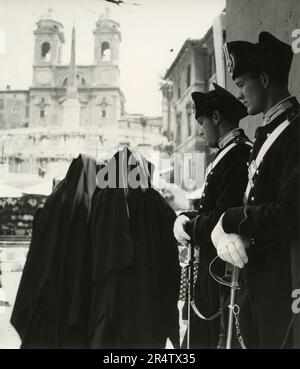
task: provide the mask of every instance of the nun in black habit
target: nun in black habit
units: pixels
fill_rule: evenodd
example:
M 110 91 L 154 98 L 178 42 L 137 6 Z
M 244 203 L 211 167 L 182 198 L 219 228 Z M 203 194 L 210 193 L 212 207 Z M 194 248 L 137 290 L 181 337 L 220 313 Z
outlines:
M 13 310 L 11 322 L 20 336 L 22 343 L 21 348 L 66 348 L 89 347 L 88 332 L 88 327 L 91 293 L 91 270 L 90 247 L 91 243 L 88 231 L 88 223 L 92 196 L 96 187 L 96 161 L 81 154 L 77 159 L 73 160 L 66 176 L 54 189 L 52 193 L 48 198 L 43 208 L 38 210 L 34 223 L 32 239 Z
M 154 167 L 141 156 L 131 153 L 126 147 L 113 157 L 103 172 L 98 172 L 98 188 L 93 198 L 92 207 L 91 228 L 93 244 L 92 252 L 93 266 L 93 284 L 90 326 L 91 348 L 164 348 L 168 337 L 175 347 L 179 347 L 179 320 L 177 304 L 180 284 L 180 271 L 177 244 L 173 236 L 173 225 L 176 215 L 165 200 L 151 185 L 151 173 Z

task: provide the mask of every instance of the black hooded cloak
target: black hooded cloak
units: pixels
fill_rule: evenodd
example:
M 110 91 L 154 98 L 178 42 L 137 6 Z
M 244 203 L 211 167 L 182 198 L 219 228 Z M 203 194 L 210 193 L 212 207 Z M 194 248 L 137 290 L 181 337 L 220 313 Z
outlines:
M 91 230 L 93 242 L 92 258 L 94 262 L 93 273 L 93 281 L 92 304 L 90 325 L 91 347 L 96 348 L 164 348 L 168 337 L 176 348 L 179 344 L 179 319 L 177 305 L 179 295 L 180 279 L 180 271 L 177 244 L 173 236 L 173 226 L 176 216 L 173 210 L 158 192 L 151 187 L 150 179 L 152 167 L 142 156 L 131 166 L 130 159 L 137 159 L 127 148 L 116 154 L 108 164 L 108 171 L 117 163 L 116 182 L 120 188 L 111 188 L 107 186 L 97 190 L 93 200 Z M 127 179 L 126 173 L 135 173 L 142 185 L 136 188 L 131 187 L 129 174 Z
M 11 321 L 22 341 L 22 348 L 47 348 L 88 347 L 88 321 L 90 305 L 91 269 L 89 246 L 88 222 L 90 213 L 91 198 L 96 187 L 96 163 L 93 159 L 80 155 L 77 159 L 73 160 L 66 176 L 59 184 L 48 198 L 43 208 L 39 210 L 34 222 L 32 239 L 13 310 Z

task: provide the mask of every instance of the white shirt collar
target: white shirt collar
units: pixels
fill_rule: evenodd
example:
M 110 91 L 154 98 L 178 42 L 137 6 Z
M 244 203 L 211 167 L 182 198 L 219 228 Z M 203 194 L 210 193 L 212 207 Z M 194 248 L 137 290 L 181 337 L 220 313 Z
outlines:
M 291 96 L 288 97 L 282 100 L 270 109 L 267 112 L 264 116 L 263 119 L 263 126 L 264 126 L 270 123 L 281 114 L 289 108 L 293 106 L 292 99 L 294 98 Z
M 236 137 L 241 135 L 243 132 L 244 131 L 240 128 L 237 128 L 227 133 L 222 137 L 218 140 L 218 146 L 221 150 L 223 148 L 231 141 Z

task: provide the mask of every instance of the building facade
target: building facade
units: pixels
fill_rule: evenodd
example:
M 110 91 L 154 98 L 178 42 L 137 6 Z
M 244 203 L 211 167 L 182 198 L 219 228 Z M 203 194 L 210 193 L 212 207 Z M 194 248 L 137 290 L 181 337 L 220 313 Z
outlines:
M 125 99 L 119 85 L 119 48 L 121 40 L 120 24 L 102 15 L 96 23 L 96 28 L 93 32 L 94 36 L 94 63 L 90 65 L 76 65 L 76 74 L 78 94 L 80 105 L 80 126 L 90 125 L 100 126 L 117 122 L 124 112 L 124 105 Z M 34 32 L 35 42 L 33 68 L 33 80 L 30 89 L 30 126 L 47 125 L 60 125 L 62 118 L 62 107 L 68 82 L 69 66 L 60 64 L 63 45 L 65 41 L 62 24 L 50 19 L 41 19 L 37 24 L 37 28 Z
M 100 158 L 108 157 L 125 144 L 131 148 L 151 151 L 165 140 L 162 134 L 162 117 L 149 117 L 142 114 L 129 114 L 125 112 L 125 97 L 120 87 L 119 51 L 121 39 L 120 24 L 109 18 L 109 14 L 107 10 L 98 20 L 94 32 L 94 59 L 92 65 L 76 65 L 76 57 L 75 30 L 73 26 L 70 65 L 63 65 L 61 61 L 62 48 L 65 42 L 62 24 L 51 18 L 50 13 L 40 19 L 34 32 L 34 47 L 32 84 L 28 90 L 18 91 L 8 88 L 0 92 L 0 165 L 0 173 L 25 174 L 46 173 L 52 176 L 66 172 L 71 160 L 80 153 Z
M 0 129 L 18 128 L 27 127 L 29 126 L 30 96 L 28 90 L 11 90 L 9 84 L 4 91 L 0 91 Z
M 187 39 L 170 67 L 167 71 L 164 77 L 164 83 L 161 88 L 163 97 L 162 104 L 163 130 L 168 139 L 174 141 L 174 152 L 183 154 L 183 160 L 178 161 L 176 170 L 180 178 L 197 178 L 196 184 L 192 179 L 191 184 L 185 183 L 183 187 L 190 190 L 200 187 L 204 179 L 205 169 L 211 158 L 211 151 L 207 146 L 204 140 L 200 135 L 200 130 L 194 117 L 193 103 L 191 97 L 191 93 L 195 91 L 206 92 L 213 88 L 213 82 L 217 82 L 224 87 L 225 80 L 224 59 L 222 53 L 216 53 L 216 48 L 225 40 L 224 23 L 224 14 L 221 14 L 210 28 L 202 39 Z

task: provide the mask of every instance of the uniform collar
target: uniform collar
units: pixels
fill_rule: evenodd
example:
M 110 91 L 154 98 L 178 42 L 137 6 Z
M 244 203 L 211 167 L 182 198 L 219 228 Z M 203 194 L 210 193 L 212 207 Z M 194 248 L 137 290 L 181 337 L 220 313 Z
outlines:
M 244 131 L 242 129 L 238 128 L 235 129 L 229 132 L 219 139 L 218 144 L 219 149 L 223 149 L 226 146 L 232 141 L 236 139 L 236 137 L 238 137 L 242 135 L 244 135 Z
M 290 109 L 294 107 L 298 104 L 297 99 L 294 97 L 290 96 L 276 104 L 275 106 L 268 110 L 268 112 L 264 115 L 263 120 L 263 126 L 267 125 L 273 121 L 283 113 Z

